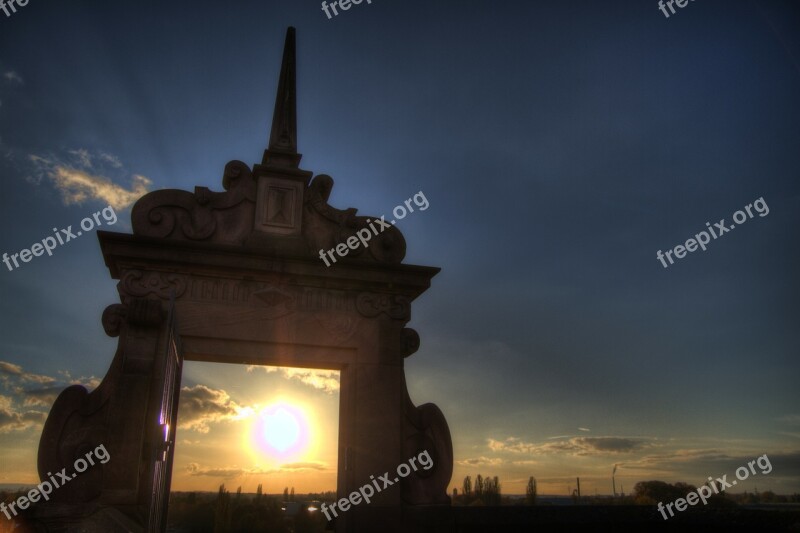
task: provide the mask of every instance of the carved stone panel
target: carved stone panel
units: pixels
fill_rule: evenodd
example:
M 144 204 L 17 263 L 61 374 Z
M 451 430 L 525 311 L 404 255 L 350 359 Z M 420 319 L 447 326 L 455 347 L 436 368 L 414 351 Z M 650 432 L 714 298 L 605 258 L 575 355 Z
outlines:
M 254 229 L 266 233 L 289 236 L 301 234 L 301 227 L 304 183 L 298 181 L 264 176 L 259 178 L 257 204 Z

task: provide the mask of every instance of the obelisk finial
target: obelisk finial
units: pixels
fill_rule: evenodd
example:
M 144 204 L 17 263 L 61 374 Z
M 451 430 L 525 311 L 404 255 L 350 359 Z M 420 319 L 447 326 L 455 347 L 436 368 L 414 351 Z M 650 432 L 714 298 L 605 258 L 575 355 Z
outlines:
M 301 156 L 297 152 L 296 92 L 296 62 L 295 27 L 289 27 L 286 34 L 281 71 L 274 109 L 272 125 L 268 148 L 264 153 L 263 164 L 267 165 L 297 167 Z

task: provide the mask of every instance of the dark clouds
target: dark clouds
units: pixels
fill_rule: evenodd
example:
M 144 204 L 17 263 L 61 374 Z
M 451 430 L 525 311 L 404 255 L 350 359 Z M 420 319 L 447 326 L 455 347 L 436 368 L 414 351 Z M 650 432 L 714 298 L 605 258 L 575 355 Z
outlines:
M 0 395 L 0 433 L 6 433 L 14 431 L 20 431 L 32 428 L 41 427 L 47 415 L 42 412 L 29 410 L 19 411 L 15 409 L 11 398 Z
M 178 424 L 179 428 L 191 429 L 203 433 L 209 433 L 209 424 L 235 419 L 243 413 L 243 407 L 239 406 L 224 390 L 214 389 L 201 385 L 196 385 L 192 387 L 182 387 L 180 395 L 180 408 L 178 414 Z
M 23 371 L 22 366 L 4 361 L 0 361 L 0 380 L 8 380 L 9 376 L 20 382 L 29 382 L 42 384 L 46 384 L 56 382 L 55 378 L 48 376 L 40 375 Z
M 20 432 L 30 429 L 40 429 L 46 419 L 48 410 L 60 392 L 70 385 L 79 384 L 92 389 L 100 383 L 94 378 L 86 378 L 72 379 L 68 372 L 61 372 L 61 377 L 57 378 L 50 376 L 28 372 L 20 365 L 0 360 L 0 388 L 6 394 L 0 394 L 0 433 Z
M 551 441 L 542 443 L 530 443 L 514 437 L 510 437 L 502 441 L 492 439 L 488 439 L 488 448 L 495 452 L 509 452 L 521 454 L 528 454 L 535 456 L 540 454 L 563 453 L 578 455 L 591 455 L 629 453 L 640 450 L 648 446 L 648 439 L 620 437 L 603 436 L 601 437 L 578 437 L 566 438 L 558 437 Z

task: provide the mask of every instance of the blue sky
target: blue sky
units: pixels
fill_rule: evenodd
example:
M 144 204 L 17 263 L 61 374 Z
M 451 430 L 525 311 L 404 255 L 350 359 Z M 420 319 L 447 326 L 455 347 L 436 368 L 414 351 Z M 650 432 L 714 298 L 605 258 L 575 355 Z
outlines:
M 371 214 L 385 213 L 422 190 L 431 206 L 399 223 L 409 245 L 405 262 L 443 267 L 429 291 L 415 302 L 410 325 L 421 334 L 422 348 L 408 360 L 406 373 L 414 403 L 435 402 L 444 410 L 453 434 L 456 464 L 453 486 L 468 474 L 499 475 L 507 492 L 521 492 L 529 475 L 536 475 L 546 492 L 563 493 L 578 474 L 586 491 L 608 493 L 614 463 L 625 488 L 644 478 L 702 483 L 766 452 L 775 468 L 756 484 L 780 492 L 800 491 L 800 329 L 800 234 L 800 10 L 792 1 L 694 2 L 666 19 L 654 2 L 479 2 L 372 0 L 328 20 L 316 1 L 165 2 L 124 0 L 103 4 L 77 0 L 69 3 L 32 2 L 8 18 L 0 14 L 0 251 L 12 254 L 112 204 L 120 219 L 106 230 L 130 232 L 130 203 L 146 190 L 203 186 L 220 191 L 223 166 L 232 158 L 257 163 L 267 142 L 285 28 L 294 25 L 298 40 L 298 142 L 304 168 L 335 178 L 330 204 Z M 41 420 L 58 388 L 75 381 L 94 386 L 106 371 L 116 346 L 100 325 L 101 312 L 118 298 L 92 231 L 10 272 L 0 263 L 0 483 L 32 482 Z M 685 241 L 762 197 L 770 214 L 753 218 L 665 269 L 655 256 Z M 214 382 L 212 398 L 235 411 L 247 402 L 235 392 L 231 382 Z M 318 395 L 320 381 L 270 372 L 299 394 Z M 210 434 L 186 427 L 187 442 L 224 435 L 230 420 L 209 420 Z M 213 386 L 199 366 L 185 380 L 186 387 Z M 330 391 L 323 388 L 320 410 L 328 412 Z M 233 458 L 197 468 L 222 468 Z

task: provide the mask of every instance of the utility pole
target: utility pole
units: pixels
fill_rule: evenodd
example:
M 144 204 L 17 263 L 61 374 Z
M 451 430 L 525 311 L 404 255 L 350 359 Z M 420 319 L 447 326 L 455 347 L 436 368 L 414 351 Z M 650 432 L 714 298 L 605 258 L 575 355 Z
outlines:
M 616 494 L 615 479 L 615 474 L 617 469 L 617 465 L 615 463 L 612 473 L 612 481 L 613 497 L 616 498 L 617 492 Z

